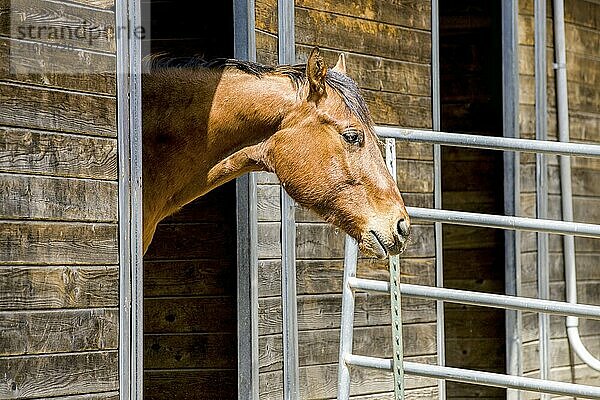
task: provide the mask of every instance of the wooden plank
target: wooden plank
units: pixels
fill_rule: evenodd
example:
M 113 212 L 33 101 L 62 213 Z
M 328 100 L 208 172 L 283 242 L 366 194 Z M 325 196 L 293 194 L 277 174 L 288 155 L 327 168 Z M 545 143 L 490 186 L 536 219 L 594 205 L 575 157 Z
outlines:
M 332 330 L 300 331 L 298 337 L 300 366 L 337 363 L 339 355 L 339 340 L 340 332 L 337 328 Z M 392 353 L 391 340 L 391 326 L 369 326 L 356 328 L 354 332 L 353 353 L 375 357 L 390 358 Z M 415 356 L 427 354 L 435 354 L 436 350 L 436 323 L 408 324 L 403 326 L 403 333 L 405 352 L 405 357 Z M 282 335 L 270 335 L 259 339 L 259 360 L 260 372 L 272 371 L 281 368 L 283 362 Z
M 505 340 L 503 337 L 469 338 L 461 338 L 457 339 L 448 337 L 446 339 L 446 359 L 447 365 L 456 366 L 463 368 L 487 371 L 501 373 L 505 373 L 505 356 L 504 352 Z M 496 317 L 503 317 L 505 313 L 501 312 Z
M 237 366 L 237 338 L 235 333 L 219 333 L 215 334 L 144 334 L 144 367 L 146 371 L 154 369 L 182 369 L 186 368 L 203 369 L 230 369 L 235 370 Z
M 256 56 L 258 62 L 267 65 L 278 65 L 278 42 L 276 36 L 259 30 L 256 30 Z
M 296 265 L 297 269 L 297 294 L 310 294 L 341 293 L 343 272 L 343 260 L 298 260 Z M 402 282 L 427 285 L 434 283 L 434 258 L 401 258 L 400 261 Z M 261 296 L 279 296 L 281 292 L 281 260 L 260 260 L 259 265 L 259 274 L 258 279 Z M 367 259 L 360 259 L 358 266 L 358 277 L 387 281 L 389 277 L 387 262 L 383 261 Z
M 0 83 L 0 102 L 2 109 L 0 120 L 1 125 L 86 134 L 100 136 L 116 137 L 116 99 L 111 97 L 38 88 L 9 83 Z
M 117 182 L 96 181 L 89 180 L 16 175 L 0 173 L 0 197 L 4 199 L 0 204 L 0 219 L 10 219 L 65 220 L 103 222 L 117 222 L 118 204 L 118 187 Z
M 581 365 L 584 363 L 577 357 L 573 357 L 568 340 L 567 338 L 555 338 L 550 341 L 550 362 L 552 369 L 556 367 L 565 367 L 570 366 Z M 533 371 L 539 369 L 538 342 L 530 342 L 523 345 L 523 371 Z M 591 354 L 598 354 L 600 351 L 600 339 L 598 335 L 581 337 L 585 346 Z
M 178 261 L 144 261 L 144 297 L 173 296 L 224 295 L 235 293 L 236 283 L 236 265 L 234 260 L 182 260 Z
M 2 252 L 0 252 L 0 264 L 46 264 L 53 265 L 76 264 L 118 264 L 118 250 L 117 229 L 116 225 L 110 224 L 87 223 L 19 222 L 0 222 L 0 242 L 2 246 Z
M 213 296 L 207 297 L 169 298 L 171 299 L 157 298 L 144 299 L 144 333 L 149 334 L 171 333 L 175 332 L 186 333 L 236 332 L 236 299 L 228 296 Z
M 155 371 L 144 371 L 144 398 L 148 400 L 168 400 L 172 399 L 185 400 L 196 400 L 233 399 L 237 398 L 237 370 L 215 370 L 207 371 L 201 370 Z
M 300 367 L 300 398 L 307 399 L 321 399 L 335 397 L 337 390 L 337 364 L 320 365 Z M 390 372 L 379 370 L 363 368 L 350 368 L 351 395 L 355 396 L 367 394 L 385 392 L 393 390 L 393 378 Z M 281 370 L 259 374 L 260 398 L 272 399 L 279 398 L 282 391 L 281 382 Z M 412 389 L 430 387 L 436 384 L 434 380 L 428 378 L 424 378 L 407 375 L 405 379 L 405 389 Z M 406 359 L 417 362 L 436 363 L 434 356 L 419 356 Z
M 67 396 L 53 397 L 52 400 L 80 400 L 78 399 L 85 400 L 119 400 L 119 391 L 112 391 L 110 392 L 99 393 L 87 394 L 79 394 L 72 396 Z
M 117 266 L 98 266 L 90 267 L 86 266 L 28 267 L 20 267 L 9 266 L 0 268 L 0 309 L 4 311 L 13 310 L 38 309 L 79 308 L 114 307 L 119 306 L 119 272 Z
M 483 248 L 493 249 L 499 243 L 501 243 L 503 235 L 503 231 L 498 229 L 474 227 L 470 226 L 447 225 L 443 227 L 443 236 L 444 246 L 450 249 L 462 249 L 466 250 L 475 249 L 485 249 Z M 476 242 L 472 238 L 477 238 Z
M 298 330 L 315 330 L 339 328 L 341 316 L 341 294 L 326 294 L 324 295 L 314 295 L 298 296 Z M 356 327 L 375 325 L 386 325 L 390 324 L 389 296 L 376 294 L 357 293 L 356 298 L 354 323 Z M 258 323 L 260 335 L 282 333 L 281 316 L 281 302 L 279 298 L 273 298 L 264 298 L 259 300 L 259 319 Z M 414 323 L 425 323 L 435 321 L 435 307 L 434 302 L 415 298 L 402 298 L 403 322 L 407 324 Z
M 96 93 L 116 95 L 116 58 L 112 55 L 42 43 L 30 42 L 12 38 L 0 38 L 0 80 L 26 83 Z
M 358 18 L 318 11 L 296 6 L 295 11 L 296 43 L 310 45 L 318 45 L 328 48 L 336 48 L 341 50 L 405 61 L 428 64 L 430 59 L 431 38 L 429 32 L 425 32 Z
M 29 311 L 13 311 L 0 313 L 0 335 L 1 339 L 0 356 L 27 355 L 64 352 L 77 352 L 95 350 L 109 350 L 118 348 L 118 324 L 119 314 L 118 309 L 89 309 L 85 310 Z
M 343 245 L 344 235 L 328 224 L 320 223 L 302 223 L 297 225 L 297 259 L 312 259 L 318 257 L 324 259 L 343 258 Z M 412 235 L 407 249 L 403 256 L 408 258 L 417 257 L 432 257 L 434 252 L 430 245 L 433 241 L 433 227 L 429 225 L 420 225 L 412 224 Z M 259 223 L 258 228 L 259 241 L 258 246 L 258 257 L 265 259 L 280 258 L 279 227 L 277 223 Z
M 323 1 L 315 0 L 301 0 L 294 4 L 298 7 L 309 8 L 326 12 L 356 17 L 367 20 L 425 30 L 430 30 L 430 23 L 431 5 L 429 1 L 423 0 L 419 0 L 399 3 L 382 0 L 362 0 L 351 3 L 339 2 L 332 0 Z
M 73 395 L 83 393 L 113 391 L 118 390 L 118 351 L 101 351 L 98 352 L 75 353 L 37 357 L 26 356 L 22 357 L 0 358 L 0 370 L 5 371 L 0 377 L 0 398 L 29 398 L 63 396 Z
M 109 180 L 117 180 L 117 144 L 115 139 L 96 138 L 29 130 L 0 127 L 0 171 L 33 174 Z
M 85 7 L 80 7 L 64 2 L 58 4 L 45 0 L 1 0 L 0 9 L 4 11 L 4 18 L 0 19 L 0 35 L 30 41 L 36 41 L 69 47 L 116 53 L 116 48 L 114 11 L 95 10 Z
M 232 240 L 235 240 L 231 227 L 229 226 L 216 223 L 192 223 L 188 224 L 160 224 L 155 234 L 152 242 L 145 255 L 145 260 L 153 260 L 176 259 L 180 260 L 193 259 L 225 259 L 236 256 L 230 252 Z
M 368 90 L 363 90 L 362 93 L 369 108 L 372 118 L 376 124 L 391 125 L 396 125 L 409 128 L 414 128 L 431 129 L 432 125 L 431 97 L 417 96 Z
M 347 74 L 356 81 L 360 88 L 369 90 L 387 92 L 407 94 L 419 96 L 431 96 L 431 71 L 429 65 L 417 64 L 350 52 L 345 52 L 347 69 Z M 327 65 L 334 66 L 341 51 L 334 50 L 322 49 L 321 53 Z M 305 63 L 313 46 L 298 45 L 296 49 L 296 58 Z

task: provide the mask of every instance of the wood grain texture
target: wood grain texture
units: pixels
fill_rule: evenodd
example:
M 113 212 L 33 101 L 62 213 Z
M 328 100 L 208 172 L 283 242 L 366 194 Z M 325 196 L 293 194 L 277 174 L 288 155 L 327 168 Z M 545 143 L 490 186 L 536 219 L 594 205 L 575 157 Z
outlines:
M 339 330 L 335 329 L 328 330 L 300 331 L 298 337 L 300 366 L 337 363 L 339 355 Z M 391 340 L 391 328 L 388 324 L 384 326 L 367 326 L 354 329 L 353 354 L 367 355 L 375 357 L 390 358 L 392 353 Z M 426 324 L 407 324 L 403 326 L 403 336 L 406 357 L 428 354 L 435 354 L 435 322 Z M 260 372 L 267 372 L 281 368 L 283 361 L 282 336 L 279 334 L 262 337 L 259 341 L 259 357 Z
M 117 180 L 117 144 L 115 139 L 98 138 L 23 129 L 0 127 L 0 171 L 18 173 L 92 179 Z
M 181 369 L 185 368 L 206 369 L 230 369 L 235 371 L 237 367 L 237 337 L 232 333 L 203 334 L 148 334 L 144 335 L 144 362 L 146 370 L 159 369 Z
M 28 357 L 0 358 L 0 370 L 5 372 L 0 377 L 0 398 L 28 398 L 66 396 L 89 392 L 118 391 L 118 351 L 99 351 L 92 352 L 63 354 L 40 357 Z
M 431 38 L 429 32 L 419 31 L 379 22 L 372 21 L 300 7 L 296 7 L 296 41 L 301 44 L 312 45 L 318 44 L 323 47 L 331 48 L 399 60 L 426 64 L 430 62 L 430 54 Z
M 117 307 L 119 303 L 118 284 L 119 277 L 118 266 L 62 266 L 24 267 L 6 266 L 0 268 L 0 309 L 4 311 L 13 310 L 75 308 L 88 308 Z
M 146 371 L 144 374 L 144 398 L 150 400 L 169 400 L 171 399 L 194 400 L 233 399 L 237 397 L 237 372 L 234 370 L 213 370 L 209 371 L 197 370 L 180 370 L 178 371 Z
M 116 58 L 111 54 L 106 54 L 43 43 L 30 42 L 12 38 L 0 38 L 0 80 L 18 82 L 95 93 L 116 95 L 116 81 L 114 72 L 116 68 Z
M 339 328 L 341 315 L 341 294 L 325 294 L 317 295 L 298 296 L 298 330 L 315 330 Z M 370 295 L 360 292 L 356 297 L 355 320 L 354 325 L 358 327 L 373 325 L 385 325 L 391 323 L 389 297 L 384 295 Z M 276 297 L 260 299 L 258 321 L 260 335 L 282 333 L 281 319 L 281 300 Z M 413 298 L 402 298 L 403 323 L 427 323 L 435 320 L 435 310 L 431 301 Z
M 75 179 L 26 176 L 0 173 L 0 197 L 4 198 L 0 206 L 0 219 L 41 220 L 49 220 L 109 222 L 117 222 L 117 211 L 118 187 L 116 182 L 98 181 Z
M 2 246 L 2 252 L 0 252 L 0 264 L 43 264 L 54 265 L 77 264 L 118 264 L 118 251 L 117 228 L 114 224 L 35 222 L 5 222 L 0 222 L 0 242 Z
M 87 134 L 97 136 L 116 137 L 116 98 L 110 97 L 70 92 L 25 86 L 19 84 L 5 83 L 0 82 L 0 102 L 2 106 L 0 114 L 0 125 Z
M 69 47 L 115 53 L 116 49 L 114 12 L 101 10 L 95 10 L 84 7 L 80 7 L 64 2 L 57 4 L 44 0 L 3 0 L 0 4 L 0 14 L 4 15 L 0 20 L 0 35 L 7 37 L 13 37 L 30 41 L 36 41 Z
M 26 311 L 0 312 L 0 336 L 1 340 L 0 355 L 27 355 L 66 352 L 77 352 L 95 350 L 107 350 L 116 349 L 118 345 L 118 321 L 119 315 L 117 309 L 93 309 L 89 310 Z
M 144 333 L 171 333 L 175 332 L 186 333 L 228 332 L 236 330 L 236 302 L 234 298 L 221 296 L 213 296 L 215 297 L 175 298 L 169 300 L 148 298 L 145 302 L 144 313 Z

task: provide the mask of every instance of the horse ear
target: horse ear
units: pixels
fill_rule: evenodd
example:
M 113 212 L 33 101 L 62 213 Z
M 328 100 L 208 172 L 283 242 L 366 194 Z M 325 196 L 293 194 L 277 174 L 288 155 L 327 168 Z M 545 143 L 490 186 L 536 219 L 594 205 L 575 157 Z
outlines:
M 346 61 L 344 53 L 340 53 L 338 60 L 336 64 L 332 69 L 332 71 L 335 71 L 344 74 L 346 74 Z
M 327 71 L 327 68 L 321 55 L 318 47 L 315 47 L 311 52 L 306 65 L 306 74 L 309 84 L 309 94 L 308 99 L 316 102 L 325 95 L 325 79 Z

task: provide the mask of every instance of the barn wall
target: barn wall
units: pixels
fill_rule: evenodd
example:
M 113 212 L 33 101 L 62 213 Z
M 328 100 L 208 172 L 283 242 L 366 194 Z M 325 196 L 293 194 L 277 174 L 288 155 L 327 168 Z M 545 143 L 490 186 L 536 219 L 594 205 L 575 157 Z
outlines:
M 571 141 L 600 143 L 600 4 L 594 1 L 575 0 L 565 2 L 566 20 L 567 66 L 570 114 Z M 534 42 L 533 1 L 523 0 L 519 2 L 520 133 L 523 138 L 535 138 Z M 600 160 L 572 158 L 572 168 L 574 211 L 574 219 L 579 222 L 600 223 Z M 567 342 L 564 318 L 551 317 L 551 379 L 580 383 L 597 384 L 600 380 L 600 374 L 586 366 L 571 352 Z M 600 304 L 600 241 L 591 239 L 575 238 L 578 281 L 578 301 L 588 304 Z M 538 376 L 538 320 L 536 314 L 525 314 L 523 318 L 523 350 L 524 370 L 527 376 Z M 536 234 L 522 233 L 522 294 L 526 296 L 536 296 Z M 564 277 L 562 239 L 556 235 L 550 235 L 550 291 L 552 300 L 564 300 Z M 523 154 L 521 158 L 521 189 L 522 215 L 535 216 L 535 156 Z M 553 44 L 552 19 L 548 18 L 547 30 L 548 58 L 548 124 L 550 140 L 556 139 L 555 84 L 552 63 L 554 59 Z M 557 157 L 549 157 L 549 218 L 560 218 L 560 183 Z M 580 329 L 583 341 L 595 357 L 600 357 L 600 321 L 580 320 Z M 540 398 L 533 394 L 527 394 L 525 398 Z M 552 16 L 552 8 L 548 7 L 548 15 Z
M 152 243 L 144 258 L 144 390 L 146 399 L 237 399 L 237 317 L 236 219 L 235 182 L 229 182 L 187 205 L 181 211 L 159 223 Z M 195 3 L 178 0 L 154 0 L 144 4 L 145 10 L 151 17 L 151 37 L 143 44 L 151 53 L 182 57 L 199 56 L 207 59 L 233 56 L 233 39 L 232 2 Z
M 299 61 L 305 61 L 312 46 L 319 45 L 328 65 L 334 65 L 341 50 L 346 53 L 349 74 L 359 83 L 376 123 L 404 127 L 431 128 L 432 121 L 430 75 L 430 1 L 417 1 L 400 4 L 388 1 L 328 2 L 297 0 L 295 12 L 296 53 Z M 297 278 L 301 399 L 335 398 L 336 393 L 344 234 L 326 224 L 311 212 L 299 207 L 296 212 L 297 228 Z M 260 173 L 258 177 L 259 245 L 259 315 L 260 387 L 261 399 L 282 399 L 282 357 L 280 211 L 279 195 L 280 188 L 274 175 Z M 356 303 L 354 348 L 357 354 L 391 357 L 391 325 L 388 295 L 358 294 Z M 432 147 L 427 145 L 397 143 L 398 182 L 407 204 L 415 206 L 433 206 L 433 176 Z M 436 359 L 435 330 L 435 303 L 413 299 L 403 299 L 405 352 L 407 359 L 433 363 Z M 434 285 L 434 235 L 432 225 L 415 225 L 412 243 L 401 261 L 404 282 Z M 257 55 L 260 63 L 277 64 L 277 2 L 273 0 L 256 0 Z M 352 371 L 352 393 L 360 398 L 392 399 L 393 378 L 390 373 L 358 368 Z M 436 381 L 408 376 L 406 381 L 408 398 L 434 398 L 437 394 Z M 372 260 L 360 259 L 358 276 L 388 280 L 387 264 Z
M 37 0 L 0 1 L 0 152 L 0 398 L 41 398 L 89 394 L 92 399 L 118 399 L 118 214 L 116 98 L 115 69 L 114 2 L 110 0 L 78 0 L 70 2 Z M 59 26 L 74 29 L 90 24 L 95 40 L 38 35 L 36 30 Z M 17 26 L 32 27 L 34 34 L 18 35 Z

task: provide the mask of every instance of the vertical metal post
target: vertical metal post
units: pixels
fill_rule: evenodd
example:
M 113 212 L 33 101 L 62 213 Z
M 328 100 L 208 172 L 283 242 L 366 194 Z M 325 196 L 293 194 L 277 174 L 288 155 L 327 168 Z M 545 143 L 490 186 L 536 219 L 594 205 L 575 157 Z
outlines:
M 392 323 L 392 342 L 393 346 L 392 365 L 394 380 L 394 384 L 395 400 L 404 400 L 404 379 L 403 356 L 402 322 L 401 313 L 400 274 L 400 268 L 399 255 L 389 257 L 391 309 Z M 385 139 L 385 146 L 386 153 L 385 158 L 387 168 L 395 181 L 397 180 L 395 139 Z
M 503 117 L 503 129 L 505 137 L 519 138 L 518 122 L 519 102 L 518 49 L 518 11 L 517 0 L 507 0 L 502 2 L 502 46 Z M 521 326 L 522 313 L 518 311 L 506 310 L 505 314 L 506 350 L 506 369 L 508 374 L 522 376 Z M 504 152 L 504 206 L 505 214 L 514 216 L 518 215 L 520 200 L 520 158 L 518 152 Z M 520 231 L 508 231 L 504 232 L 505 242 L 505 293 L 514 296 L 518 296 L 520 292 Z M 519 390 L 507 389 L 507 400 L 519 400 L 522 394 Z
M 117 83 L 119 178 L 119 267 L 120 304 L 119 351 L 120 399 L 143 399 L 143 279 L 142 220 L 142 165 L 141 88 L 141 40 L 134 35 L 118 35 L 116 39 L 117 51 Z M 122 31 L 131 32 L 141 25 L 141 16 L 140 3 L 136 1 L 122 1 L 115 4 L 116 23 L 119 28 L 129 28 Z
M 345 245 L 344 270 L 342 296 L 342 310 L 340 330 L 340 343 L 338 373 L 338 387 L 337 400 L 347 400 L 350 395 L 350 372 L 348 364 L 346 362 L 346 356 L 352 354 L 353 338 L 353 328 L 355 300 L 353 291 L 349 284 L 349 279 L 356 277 L 358 250 L 357 242 L 350 236 L 346 234 Z
M 439 5 L 438 0 L 432 0 L 431 20 L 432 38 L 432 71 L 431 75 L 432 91 L 432 97 L 433 131 L 441 131 L 440 78 L 439 47 Z M 436 301 L 436 341 L 438 366 L 445 366 L 445 326 L 444 301 Z M 443 257 L 442 224 L 439 222 L 434 223 L 435 245 L 435 255 L 436 287 L 444 287 L 443 268 Z M 434 159 L 434 208 L 438 209 L 442 209 L 441 160 L 441 146 L 437 144 L 433 145 Z M 438 385 L 439 399 L 446 399 L 446 380 L 439 380 Z
M 287 193 L 282 183 L 281 194 L 281 234 L 282 256 L 282 281 L 283 325 L 283 358 L 284 400 L 299 399 L 299 379 L 298 375 L 299 369 L 298 353 L 297 320 L 296 276 L 295 247 L 296 232 L 295 225 L 295 203 Z M 293 64 L 295 60 L 294 9 L 294 0 L 278 0 L 278 40 L 279 62 L 283 64 Z
M 257 186 L 254 172 L 236 179 L 237 240 L 237 289 L 238 307 L 237 312 L 238 330 L 237 334 L 238 342 L 238 400 L 259 400 L 258 330 L 258 260 L 256 252 L 257 244 Z M 234 58 L 256 61 L 254 0 L 234 0 L 233 6 L 234 28 Z
M 546 0 L 534 0 L 535 38 L 535 80 L 536 140 L 547 140 L 547 97 L 546 20 Z M 548 248 L 548 233 L 537 233 L 537 270 L 539 299 L 549 299 Z M 548 206 L 547 169 L 546 155 L 537 153 L 536 158 L 536 202 L 537 218 L 546 218 Z M 549 341 L 549 316 L 545 314 L 539 314 L 539 347 L 540 375 L 541 379 L 549 379 L 550 372 Z M 542 395 L 542 400 L 549 397 L 546 395 Z

